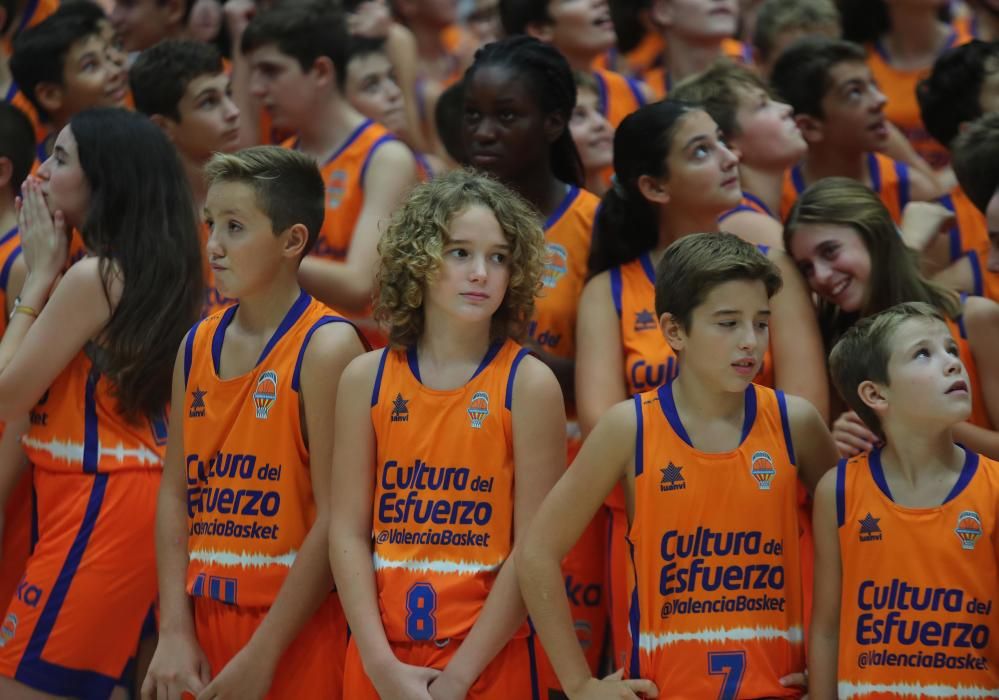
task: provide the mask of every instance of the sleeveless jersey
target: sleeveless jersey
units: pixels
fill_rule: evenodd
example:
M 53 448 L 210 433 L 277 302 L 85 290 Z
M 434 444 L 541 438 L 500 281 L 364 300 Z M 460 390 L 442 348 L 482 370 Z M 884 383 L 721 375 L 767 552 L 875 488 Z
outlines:
M 665 99 L 675 83 L 670 73 L 662 63 L 662 56 L 660 56 L 658 64 L 645 72 L 643 79 L 657 100 Z M 751 45 L 733 38 L 724 39 L 721 46 L 722 56 L 742 65 L 750 67 L 754 65 L 754 53 Z
M 13 39 L 24 30 L 36 26 L 56 11 L 59 6 L 59 0 L 28 0 L 24 5 L 23 11 L 17 27 L 8 39 L 4 39 L 4 53 L 9 58 L 13 52 Z
M 891 65 L 891 59 L 883 42 L 879 40 L 867 46 L 867 63 L 878 86 L 888 99 L 884 111 L 885 117 L 897 126 L 919 154 L 936 170 L 946 166 L 950 159 L 948 148 L 938 142 L 927 132 L 923 123 L 916 93 L 918 82 L 930 74 L 932 65 L 917 70 L 899 70 Z M 964 44 L 973 38 L 962 25 L 956 25 L 945 45 L 945 50 Z
M 923 508 L 902 507 L 893 501 L 881 462 L 879 449 L 838 464 L 836 478 L 836 503 L 842 572 L 838 667 L 838 696 L 843 699 L 900 697 L 939 698 L 996 698 L 999 690 L 999 463 L 967 451 L 964 467 L 954 487 L 942 506 Z
M 910 197 L 910 182 L 908 165 L 879 153 L 869 152 L 867 156 L 867 170 L 871 181 L 870 189 L 877 194 L 889 212 L 895 224 L 900 224 L 902 212 Z M 809 183 L 805 182 L 803 171 L 799 163 L 784 173 L 781 206 L 781 219 L 785 220 L 798 196 L 805 190 Z
M 542 279 L 542 289 L 537 298 L 534 317 L 529 325 L 528 334 L 546 351 L 563 358 L 573 358 L 575 354 L 575 334 L 578 303 L 585 282 L 592 229 L 596 210 L 600 202 L 599 198 L 587 191 L 572 186 L 556 210 L 544 224 L 546 245 L 548 255 Z
M 346 259 L 353 233 L 364 203 L 364 178 L 371 159 L 377 149 L 385 143 L 397 140 L 387 129 L 371 120 L 365 120 L 320 168 L 326 187 L 325 217 L 321 231 L 311 254 L 324 258 L 341 262 Z M 288 148 L 298 149 L 298 141 L 295 137 L 282 144 Z
M 621 54 L 616 46 L 597 57 L 593 64 L 593 68 L 597 68 L 615 71 L 620 70 L 625 74 L 643 81 L 646 73 L 661 63 L 664 46 L 662 36 L 657 32 L 650 31 L 646 33 L 635 47 L 630 51 Z
M 514 472 L 511 410 L 514 379 L 518 365 L 528 351 L 511 340 L 494 344 L 471 379 L 463 386 L 450 391 L 428 389 L 421 383 L 415 349 L 383 351 L 373 392 L 371 416 L 377 443 L 373 516 L 373 559 L 382 620 L 389 642 L 426 642 L 465 637 L 477 618 L 499 570 L 511 552 L 513 541 Z M 526 624 L 516 636 L 527 636 Z
M 993 272 L 988 269 L 986 262 L 990 252 L 991 243 L 987 242 L 981 251 L 972 250 L 967 253 L 967 257 L 971 266 L 974 283 L 974 289 L 973 294 L 977 296 L 983 296 L 999 303 L 999 273 Z
M 184 365 L 186 391 L 183 418 L 183 441 L 187 483 L 189 565 L 187 575 L 187 593 L 249 608 L 271 606 L 315 518 L 309 456 L 302 432 L 303 420 L 299 393 L 301 364 L 313 332 L 323 324 L 347 321 L 303 291 L 263 350 L 255 367 L 244 375 L 222 380 L 218 374 L 225 333 L 239 306 L 209 316 L 192 328 L 185 342 Z
M 52 471 L 93 474 L 113 472 L 132 469 L 161 469 L 167 437 L 166 412 L 152 420 L 142 418 L 132 425 L 120 412 L 109 382 L 91 358 L 91 354 L 99 356 L 101 352 L 94 344 L 88 344 L 58 376 L 30 413 L 30 427 L 22 440 L 27 457 L 36 467 Z
M 631 624 L 633 647 L 630 675 L 655 681 L 662 697 L 721 698 L 801 697 L 800 689 L 781 687 L 779 678 L 805 668 L 796 499 L 798 480 L 784 394 L 751 384 L 745 391 L 745 418 L 740 446 L 729 452 L 713 454 L 694 449 L 680 420 L 672 395 L 672 383 L 636 396 L 635 510 L 629 536 L 637 586 L 632 597 Z
M 741 212 L 752 212 L 765 215 L 775 220 L 779 220 L 769 209 L 761 199 L 751 193 L 744 191 L 739 204 L 734 208 L 722 214 L 718 220 L 720 224 L 725 221 L 728 217 Z
M 0 310 L 5 310 L 8 298 L 7 291 L 11 269 L 14 263 L 22 252 L 18 228 L 15 226 L 3 235 L 0 239 Z M 0 321 L 0 337 L 6 329 L 8 320 L 7 314 L 3 312 L 3 317 Z
M 40 118 L 35 107 L 13 81 L 11 84 L 4 99 L 7 103 L 21 110 L 28 118 L 33 128 L 34 132 L 35 144 L 43 143 L 49 131 Z
M 953 191 L 939 199 L 939 203 L 952 212 L 955 217 L 955 223 L 948 232 L 950 260 L 955 261 L 968 252 L 978 250 L 987 249 L 989 242 L 988 228 L 984 215 L 978 210 L 960 187 L 956 187 Z
M 615 129 L 624 118 L 645 104 L 645 100 L 638 81 L 632 78 L 628 78 L 610 70 L 597 68 L 593 70 L 592 74 L 598 85 L 598 109 L 608 120 Z
M 963 316 L 954 320 L 948 319 L 946 321 L 952 336 L 957 344 L 960 358 L 965 367 L 968 377 L 971 390 L 972 402 L 972 413 L 968 420 L 971 424 L 990 430 L 994 429 L 989 418 L 982 391 L 982 387 L 975 359 L 968 341 Z

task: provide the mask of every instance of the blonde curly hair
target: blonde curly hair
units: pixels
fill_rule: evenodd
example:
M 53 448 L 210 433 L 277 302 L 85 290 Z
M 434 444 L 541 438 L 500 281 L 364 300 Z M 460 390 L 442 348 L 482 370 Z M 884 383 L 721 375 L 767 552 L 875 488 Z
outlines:
M 541 277 L 547 254 L 539 215 L 524 199 L 494 179 L 470 169 L 459 169 L 416 187 L 405 202 L 395 213 L 379 244 L 380 261 L 374 310 L 374 318 L 387 328 L 389 343 L 396 347 L 407 347 L 416 343 L 424 329 L 423 301 L 427 285 L 433 281 L 442 263 L 442 252 L 449 239 L 449 226 L 454 217 L 473 205 L 484 206 L 494 215 L 510 248 L 509 257 L 510 279 L 504 299 L 492 318 L 491 339 L 497 340 L 507 337 L 521 339 L 533 314 L 536 295 L 541 287 Z

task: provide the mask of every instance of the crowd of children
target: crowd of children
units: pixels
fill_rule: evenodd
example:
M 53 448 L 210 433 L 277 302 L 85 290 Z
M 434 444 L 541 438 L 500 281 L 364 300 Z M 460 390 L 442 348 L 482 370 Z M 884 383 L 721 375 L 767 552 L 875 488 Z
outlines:
M 0 12 L 0 300 L 0 698 L 527 700 L 639 698 L 999 698 L 999 42 L 999 2 L 988 0 L 4 0 Z

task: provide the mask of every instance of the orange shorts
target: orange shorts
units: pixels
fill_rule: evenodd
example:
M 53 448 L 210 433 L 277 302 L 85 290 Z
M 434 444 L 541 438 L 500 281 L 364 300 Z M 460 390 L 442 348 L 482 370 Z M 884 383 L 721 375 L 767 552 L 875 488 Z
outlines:
M 347 625 L 337 595 L 331 594 L 302 629 L 280 659 L 266 700 L 312 698 L 339 700 L 342 696 L 343 666 L 348 634 Z M 195 622 L 197 638 L 209 661 L 213 677 L 217 676 L 228 662 L 247 644 L 267 613 L 266 608 L 247 608 L 229 605 L 203 597 L 196 597 L 194 605 Z
M 22 581 L 26 564 L 32 544 L 33 496 L 31 470 L 26 468 L 19 481 L 9 497 L 3 511 L 3 525 L 2 548 L 0 552 L 0 606 L 6 606 L 14 596 L 18 586 Z
M 535 638 L 531 636 L 513 639 L 500 651 L 479 677 L 466 696 L 467 700 L 540 700 L 535 661 Z M 410 665 L 443 669 L 461 644 L 461 640 L 451 639 L 442 648 L 433 642 L 407 643 L 390 643 L 398 660 Z M 380 700 L 377 692 L 365 673 L 355 641 L 352 637 L 347 647 L 344 681 L 344 698 L 351 700 Z
M 48 471 L 34 467 L 34 484 L 37 501 L 38 541 L 27 562 L 24 578 L 0 626 L 0 673 L 34 689 L 55 695 L 89 698 L 107 698 L 121 678 L 139 642 L 143 622 L 156 597 L 157 588 L 154 537 L 154 519 L 161 472 L 150 470 L 121 471 L 110 474 L 89 474 Z

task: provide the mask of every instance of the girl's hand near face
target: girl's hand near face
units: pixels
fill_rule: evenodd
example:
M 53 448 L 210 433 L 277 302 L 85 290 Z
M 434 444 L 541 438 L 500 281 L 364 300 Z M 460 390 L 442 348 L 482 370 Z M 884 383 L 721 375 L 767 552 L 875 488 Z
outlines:
M 42 192 L 41 183 L 37 178 L 29 177 L 22 186 L 22 194 L 16 203 L 18 223 L 25 263 L 28 270 L 28 279 L 51 285 L 64 269 L 68 258 L 69 240 L 66 231 L 65 218 L 62 211 L 50 212 Z

